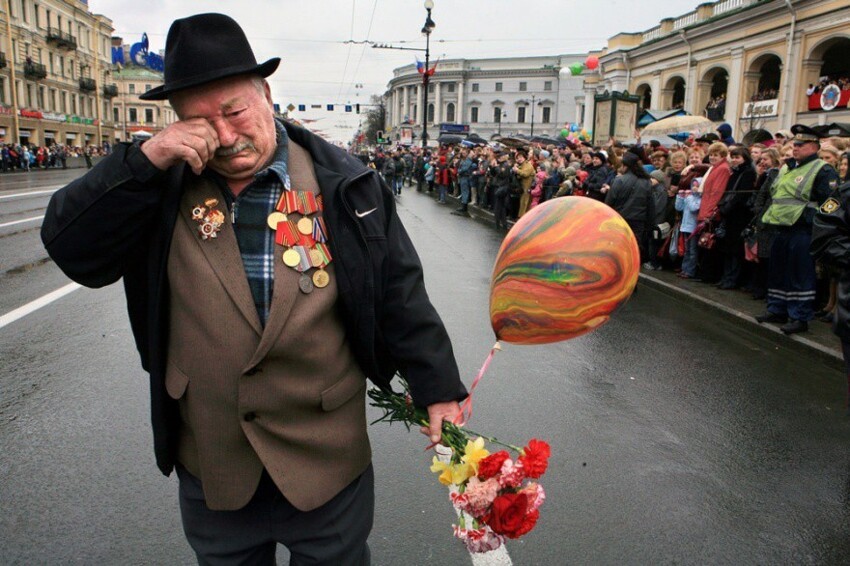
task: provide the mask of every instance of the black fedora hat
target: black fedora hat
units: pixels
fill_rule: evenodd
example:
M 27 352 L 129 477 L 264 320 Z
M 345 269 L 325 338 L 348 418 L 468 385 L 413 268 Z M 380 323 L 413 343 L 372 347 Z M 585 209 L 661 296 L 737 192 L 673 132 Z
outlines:
M 244 32 L 235 20 L 226 15 L 214 13 L 206 13 L 175 20 L 168 31 L 164 61 L 164 84 L 138 96 L 143 100 L 162 100 L 177 91 L 233 76 L 244 74 L 255 74 L 265 78 L 276 70 L 281 58 L 273 58 L 259 65 Z

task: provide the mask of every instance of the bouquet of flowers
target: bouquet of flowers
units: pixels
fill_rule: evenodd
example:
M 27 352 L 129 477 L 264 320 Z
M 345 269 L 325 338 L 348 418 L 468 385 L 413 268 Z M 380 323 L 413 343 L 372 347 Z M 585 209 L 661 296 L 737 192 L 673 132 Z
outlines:
M 546 471 L 551 448 L 545 441 L 533 439 L 524 447 L 520 448 L 474 432 L 466 428 L 445 422 L 442 433 L 445 457 L 435 456 L 430 470 L 439 474 L 439 481 L 450 488 L 450 500 L 458 513 L 459 524 L 453 525 L 454 536 L 463 541 L 471 553 L 482 553 L 497 549 L 504 544 L 506 538 L 517 539 L 531 531 L 539 520 L 539 509 L 545 499 L 545 491 L 537 481 Z M 427 411 L 414 407 L 407 390 L 407 384 L 403 382 L 404 393 L 395 393 L 371 388 L 368 393 L 373 405 L 385 412 L 376 422 L 402 422 L 407 427 L 428 425 Z M 486 442 L 507 448 L 491 454 L 485 447 Z

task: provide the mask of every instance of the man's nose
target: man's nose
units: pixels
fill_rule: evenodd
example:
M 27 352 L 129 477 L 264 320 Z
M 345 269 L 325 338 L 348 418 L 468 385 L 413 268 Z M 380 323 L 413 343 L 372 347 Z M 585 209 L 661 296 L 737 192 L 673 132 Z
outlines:
M 223 119 L 215 121 L 214 126 L 219 138 L 220 147 L 230 147 L 235 144 L 238 138 L 234 128 L 229 123 L 226 119 Z

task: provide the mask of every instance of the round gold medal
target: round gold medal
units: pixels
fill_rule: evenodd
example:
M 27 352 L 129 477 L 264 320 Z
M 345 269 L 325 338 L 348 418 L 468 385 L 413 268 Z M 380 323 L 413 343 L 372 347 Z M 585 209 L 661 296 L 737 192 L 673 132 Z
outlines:
M 309 256 L 312 267 L 321 267 L 323 263 L 323 259 L 322 255 L 319 251 L 315 249 L 311 249 L 309 252 Z
M 295 267 L 299 265 L 300 261 L 300 256 L 296 250 L 292 249 L 288 249 L 283 253 L 282 257 L 284 264 L 290 267 Z
M 313 224 L 312 219 L 305 217 L 299 220 L 297 224 L 297 228 L 300 233 L 306 235 L 312 235 Z
M 312 279 L 314 284 L 318 288 L 323 288 L 327 286 L 330 281 L 330 276 L 325 270 L 321 269 L 314 272 Z
M 270 214 L 267 218 L 267 224 L 271 229 L 276 230 L 279 222 L 283 222 L 287 221 L 288 217 L 284 213 L 276 211 Z

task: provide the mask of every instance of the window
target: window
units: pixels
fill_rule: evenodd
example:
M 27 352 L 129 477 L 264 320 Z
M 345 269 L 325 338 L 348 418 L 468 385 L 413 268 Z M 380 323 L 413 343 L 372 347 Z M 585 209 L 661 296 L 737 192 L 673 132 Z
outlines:
M 551 121 L 551 107 L 546 106 L 542 108 L 542 123 L 550 123 Z
M 37 3 L 34 7 L 35 22 L 37 27 L 43 28 L 40 15 L 41 11 Z
M 55 70 L 54 59 L 53 54 L 48 52 L 48 56 L 50 72 L 51 74 L 55 74 Z
M 27 8 L 28 8 L 26 0 L 22 0 L 21 5 L 22 10 L 21 11 L 23 20 L 25 23 L 29 23 L 29 12 Z M 12 2 L 10 0 L 10 6 Z
M 41 86 L 38 87 L 37 96 L 38 108 L 46 110 L 45 105 L 45 87 Z
M 503 89 L 503 83 L 500 82 L 496 82 L 495 85 L 495 91 L 497 92 L 501 92 Z
M 446 107 L 446 122 L 451 123 L 455 122 L 455 107 L 454 103 L 448 103 Z
M 435 84 L 433 83 L 429 83 L 428 88 L 428 92 L 430 93 L 434 93 L 435 91 Z
M 129 86 L 129 94 L 135 94 L 135 85 L 134 83 L 130 83 Z
M 71 104 L 70 113 L 74 115 L 78 114 L 77 113 L 77 95 L 72 93 L 71 97 L 71 101 L 70 99 Z
M 498 123 L 502 122 L 501 121 L 502 115 L 502 108 L 500 107 L 494 107 L 493 120 L 493 122 Z
M 57 105 L 57 99 L 56 95 L 57 93 L 56 89 L 50 89 L 49 95 L 50 99 L 50 111 L 56 112 L 58 110 Z
M 470 122 L 473 123 L 478 123 L 479 112 L 479 108 L 477 107 L 471 107 L 470 112 Z
M 119 121 L 119 110 L 117 107 L 113 107 L 113 122 L 115 122 L 117 124 Z
M 526 107 L 519 107 L 517 110 L 517 122 L 520 123 L 525 123 L 526 119 Z
M 6 81 L 4 77 L 0 77 L 0 103 L 1 103 L 5 104 L 6 102 L 5 87 L 6 89 Z
M 145 123 L 150 124 L 154 123 L 154 116 L 153 109 L 151 108 L 146 108 L 145 111 Z
M 433 123 L 434 119 L 435 107 L 433 103 L 429 103 L 428 105 L 427 116 L 427 121 Z
M 454 83 L 448 83 L 447 87 L 447 91 L 450 93 L 454 93 L 455 91 L 456 84 Z
M 471 88 L 472 92 L 479 92 L 479 83 L 472 83 Z
M 527 91 L 527 82 L 520 82 L 519 85 L 519 91 Z
M 150 84 L 145 84 L 145 92 L 146 92 L 150 91 L 152 87 L 151 86 Z
M 128 113 L 129 111 L 129 116 L 128 121 L 132 123 L 138 122 L 137 121 L 137 109 L 135 108 L 129 108 Z
M 544 84 L 544 91 L 551 91 L 552 89 L 552 81 L 545 81 Z
M 9 8 L 9 13 L 10 17 L 15 17 L 15 4 L 14 0 L 10 0 L 8 4 Z
M 34 93 L 34 89 L 33 85 L 27 85 L 26 90 L 27 97 L 26 102 L 27 107 L 32 108 L 34 107 L 35 98 Z
M 60 76 L 63 77 L 65 76 L 65 71 L 64 58 L 63 56 L 59 56 L 58 61 L 59 59 L 59 64 Z
M 68 95 L 67 91 L 62 91 L 62 94 L 60 98 L 61 108 L 61 112 L 64 113 L 67 111 L 67 102 L 68 104 L 67 95 Z

